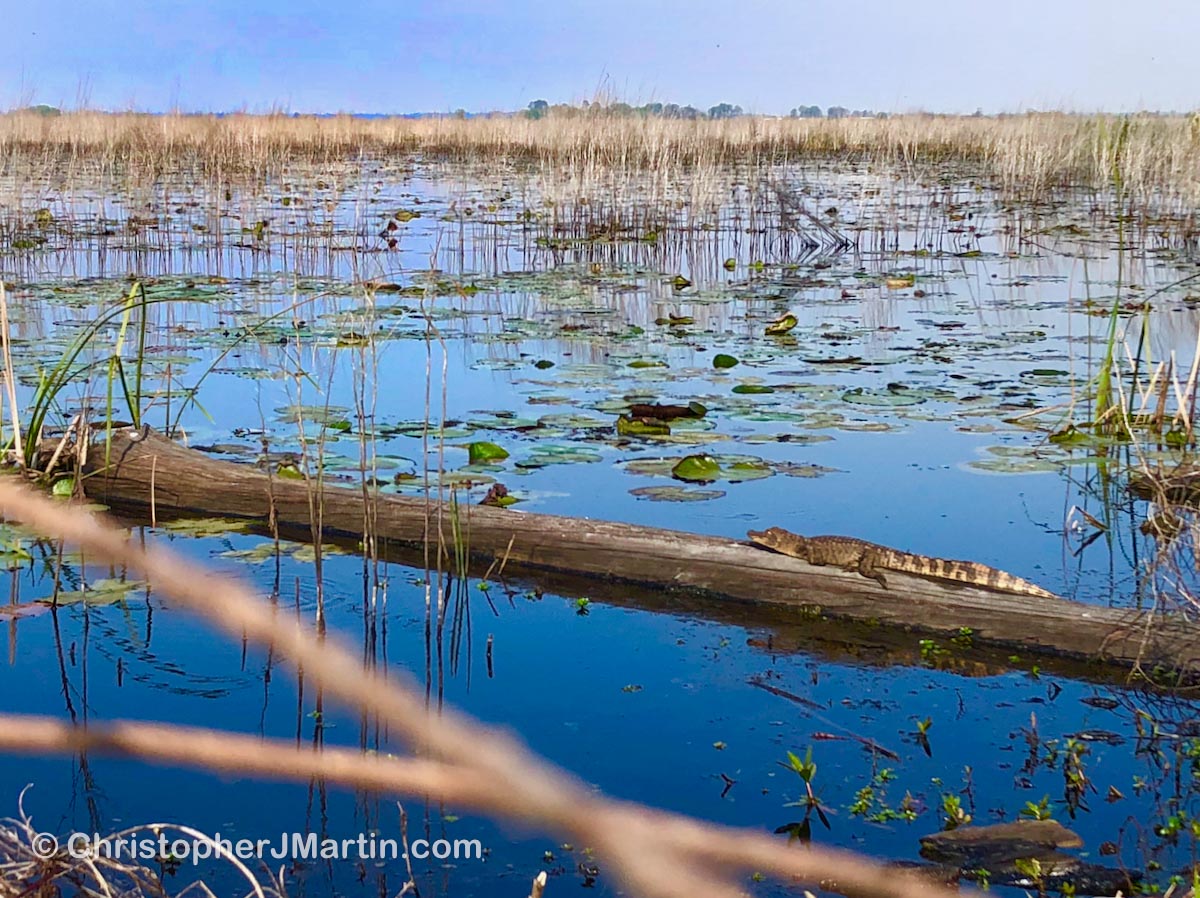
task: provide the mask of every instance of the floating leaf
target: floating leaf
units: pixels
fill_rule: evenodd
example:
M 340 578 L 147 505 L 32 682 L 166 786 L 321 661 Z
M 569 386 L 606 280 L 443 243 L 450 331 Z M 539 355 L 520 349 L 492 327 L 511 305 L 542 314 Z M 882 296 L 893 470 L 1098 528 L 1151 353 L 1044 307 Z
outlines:
M 69 498 L 74 494 L 76 482 L 74 476 L 65 476 L 54 481 L 51 492 L 54 497 L 59 498 Z
M 1084 445 L 1094 442 L 1093 438 L 1088 434 L 1080 430 L 1073 425 L 1070 425 L 1064 429 L 1051 434 L 1048 438 L 1049 442 L 1060 445 Z
M 316 557 L 316 551 L 314 546 L 308 543 L 297 546 L 291 554 L 293 559 L 298 562 L 309 564 L 315 563 Z M 351 553 L 346 549 L 333 543 L 326 542 L 322 543 L 322 552 L 323 556 L 334 555 L 347 555 Z
M 689 482 L 707 483 L 717 480 L 721 473 L 720 465 L 714 457 L 706 454 L 685 456 L 671 468 L 671 475 L 677 479 Z
M 475 441 L 468 445 L 469 460 L 470 464 L 477 464 L 492 461 L 500 461 L 508 458 L 509 454 L 505 449 L 494 443 L 486 441 Z
M 788 313 L 768 325 L 765 330 L 765 334 L 769 336 L 777 336 L 785 334 L 789 332 L 797 326 L 798 320 L 795 315 Z
M 673 287 L 677 290 L 681 290 L 691 286 L 692 281 L 681 275 L 676 275 L 671 282 Z
M 116 603 L 122 600 L 131 592 L 144 589 L 146 584 L 139 581 L 126 581 L 105 578 L 94 581 L 81 590 L 59 592 L 56 603 L 62 605 L 84 603 L 90 605 L 107 605 Z
M 738 458 L 725 456 L 721 460 L 721 472 L 723 479 L 736 483 L 745 481 L 762 479 L 772 476 L 773 472 L 770 466 L 762 460 L 751 458 Z
M 1019 474 L 1052 473 L 1058 470 L 1058 465 L 1045 460 L 1033 458 L 994 458 L 992 459 L 974 460 L 968 463 L 967 467 L 972 470 L 995 474 Z
M 618 418 L 616 427 L 618 435 L 629 436 L 664 435 L 672 433 L 668 424 L 656 420 L 639 418 L 630 418 L 623 415 Z
M 739 364 L 739 360 L 735 357 L 728 354 L 721 353 L 714 356 L 712 364 L 715 369 L 727 369 L 735 367 Z
M 637 498 L 657 502 L 692 502 L 707 501 L 722 498 L 726 493 L 721 490 L 711 490 L 693 489 L 686 487 L 665 485 L 642 487 L 629 490 L 630 494 Z
M 593 450 L 577 446 L 548 444 L 542 444 L 535 448 L 531 455 L 525 459 L 516 462 L 516 468 L 525 470 L 539 468 L 554 464 L 589 463 L 595 463 L 602 460 L 602 456 Z
M 775 393 L 775 388 L 765 385 L 748 383 L 746 384 L 738 384 L 732 388 L 732 393 L 743 395 L 766 394 Z
M 915 275 L 910 274 L 906 275 L 893 276 L 885 278 L 885 284 L 889 289 L 896 290 L 904 289 L 912 287 L 915 282 Z
M 221 557 L 248 564 L 261 564 L 276 557 L 276 545 L 269 541 L 260 543 L 252 548 L 228 550 L 220 553 Z
M 899 385 L 893 385 L 884 390 L 876 390 L 861 388 L 856 388 L 846 391 L 842 397 L 844 401 L 854 404 L 881 407 L 896 407 L 916 405 L 925 402 L 928 397 L 922 391 L 912 390 Z
M 247 528 L 248 522 L 241 520 L 235 520 L 219 518 L 185 518 L 165 523 L 163 529 L 170 533 L 200 538 L 219 536 L 234 532 L 244 532 Z

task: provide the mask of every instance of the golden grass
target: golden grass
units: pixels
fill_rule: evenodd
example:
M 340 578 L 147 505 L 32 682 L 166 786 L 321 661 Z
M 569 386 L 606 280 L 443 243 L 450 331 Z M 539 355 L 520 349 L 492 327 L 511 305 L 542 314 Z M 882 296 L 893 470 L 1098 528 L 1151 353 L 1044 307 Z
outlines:
M 1088 116 L 1048 113 L 994 118 L 920 115 L 827 120 L 742 117 L 726 120 L 684 120 L 599 113 L 561 115 L 535 120 L 520 116 L 407 119 L 265 115 L 197 116 L 86 112 L 49 116 L 31 112 L 0 114 L 0 170 L 16 171 L 28 165 L 97 167 L 129 177 L 153 179 L 168 173 L 268 176 L 298 162 L 316 163 L 417 154 L 426 158 L 540 164 L 576 174 L 605 170 L 669 173 L 691 168 L 737 164 L 760 166 L 830 159 L 924 173 L 960 166 L 1004 190 L 1034 199 L 1058 188 L 1107 188 L 1119 174 L 1126 195 L 1135 201 L 1165 200 L 1193 204 L 1200 199 L 1200 116 Z

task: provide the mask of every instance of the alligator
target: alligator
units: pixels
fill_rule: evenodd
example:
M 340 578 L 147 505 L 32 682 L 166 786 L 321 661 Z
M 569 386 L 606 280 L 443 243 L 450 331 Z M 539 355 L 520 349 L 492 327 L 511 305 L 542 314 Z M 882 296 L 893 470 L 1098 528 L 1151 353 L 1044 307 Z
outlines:
M 910 553 L 851 537 L 837 536 L 802 537 L 779 527 L 772 527 L 763 531 L 749 531 L 748 537 L 756 545 L 786 555 L 804 560 L 813 565 L 834 565 L 876 581 L 887 589 L 884 570 L 903 572 L 936 579 L 953 581 L 989 589 L 1045 598 L 1060 598 L 1055 594 L 1011 574 L 976 562 L 950 560 Z

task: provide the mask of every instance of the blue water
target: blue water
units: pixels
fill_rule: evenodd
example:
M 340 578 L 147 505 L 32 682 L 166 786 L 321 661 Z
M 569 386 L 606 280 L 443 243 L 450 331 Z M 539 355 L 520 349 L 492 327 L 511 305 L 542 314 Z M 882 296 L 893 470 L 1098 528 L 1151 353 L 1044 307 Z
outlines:
M 0 257 L 0 272 L 14 283 L 14 346 L 25 395 L 77 329 L 128 290 L 127 271 L 150 277 L 151 292 L 184 296 L 150 312 L 148 383 L 165 391 L 170 361 L 173 421 L 182 384 L 201 388 L 179 421 L 191 444 L 257 453 L 264 427 L 273 451 L 300 451 L 292 405 L 331 406 L 325 449 L 335 473 L 354 478 L 359 433 L 371 434 L 386 491 L 414 492 L 413 482 L 390 484 L 393 473 L 430 466 L 412 422 L 447 420 L 445 467 L 481 481 L 500 480 L 525 501 L 517 509 L 632 522 L 737 538 L 762 525 L 857 536 L 906 549 L 995 565 L 1080 601 L 1129 606 L 1153 544 L 1135 529 L 1145 509 L 1099 478 L 1094 458 L 1046 442 L 1063 420 L 1008 421 L 1026 410 L 1068 402 L 1093 372 L 1108 318 L 1086 314 L 1088 296 L 1107 309 L 1116 286 L 1111 252 L 1047 237 L 1039 248 L 1019 247 L 1002 231 L 1010 213 L 986 194 L 977 200 L 983 237 L 925 255 L 856 251 L 790 268 L 783 257 L 753 265 L 762 246 L 728 226 L 676 249 L 624 244 L 549 250 L 519 227 L 443 221 L 455 188 L 428 173 L 384 190 L 387 209 L 426 200 L 397 252 L 378 251 L 378 211 L 358 195 L 340 199 L 344 238 L 363 253 L 307 257 L 284 239 L 270 253 L 244 246 L 138 253 L 71 240 L 31 257 Z M 1189 773 L 1172 796 L 1177 738 L 1137 743 L 1137 708 L 1184 735 L 1192 708 L 1031 666 L 1004 672 L 1002 658 L 948 648 L 954 663 L 921 652 L 917 635 L 830 655 L 797 638 L 838 634 L 804 622 L 778 628 L 750 611 L 695 607 L 673 614 L 642 599 L 611 604 L 601 596 L 538 594 L 468 583 L 458 607 L 470 620 L 460 639 L 444 634 L 445 668 L 426 684 L 432 697 L 518 732 L 532 748 L 607 793 L 729 824 L 773 830 L 798 820 L 802 783 L 780 763 L 811 748 L 830 829 L 813 820 L 813 839 L 886 858 L 915 859 L 920 836 L 940 829 L 955 802 L 979 824 L 1010 818 L 1049 795 L 1051 811 L 1083 837 L 1089 860 L 1173 869 L 1190 856 L 1190 842 L 1163 847 L 1148 828 L 1196 805 Z M 260 647 L 235 644 L 163 597 L 134 590 L 114 605 L 77 604 L 5 623 L 8 641 L 0 682 L 5 710 L 81 721 L 156 720 L 325 744 L 401 750 L 355 712 L 325 701 L 318 717 L 315 687 Z M 0 806 L 14 811 L 20 789 L 38 827 L 58 835 L 170 821 L 231 838 L 271 838 L 296 830 L 350 839 L 362 831 L 396 835 L 400 815 L 392 799 L 310 784 L 267 783 L 94 756 L 2 760 Z M 409 836 L 477 838 L 490 850 L 485 859 L 414 865 L 423 894 L 518 894 L 541 868 L 555 872 L 554 893 L 586 883 L 578 863 L 599 864 L 598 892 L 617 893 L 604 860 L 556 838 L 408 797 Z M 632 490 L 680 484 L 626 468 L 628 463 L 698 453 L 754 456 L 772 476 L 705 486 L 724 495 L 699 502 L 652 502 Z M 425 670 L 425 596 L 418 572 L 392 566 L 378 663 L 421 679 Z M 396 894 L 406 877 L 403 864 L 316 863 L 289 872 L 293 894 Z M 628 401 L 701 402 L 708 408 L 698 443 L 616 437 L 615 416 Z M 1180 288 L 1159 299 L 1150 318 L 1128 317 L 1133 346 L 1146 326 L 1153 356 L 1189 366 L 1197 315 Z M 323 585 L 330 633 L 362 651 L 362 561 L 329 556 Z M 146 530 L 146 538 L 251 580 L 265 595 L 276 587 L 273 564 L 247 565 L 221 553 L 263 543 L 244 533 L 199 539 Z M 1121 290 L 1135 298 L 1181 277 L 1187 259 L 1132 251 Z M 1086 741 L 1086 808 L 1064 803 L 1064 740 L 1083 730 L 1113 731 L 1121 742 Z M 883 802 L 895 810 L 908 792 L 916 821 L 869 822 L 850 807 L 883 768 L 893 771 Z M 285 552 L 278 584 L 282 614 L 292 612 L 297 582 L 303 620 L 315 617 L 314 569 Z M 352 281 L 366 277 L 411 288 L 426 283 L 431 254 L 442 270 L 430 295 L 377 293 L 373 309 Z M 64 406 L 104 406 L 104 368 L 63 392 Z M 229 866 L 214 863 L 176 873 L 174 885 L 200 875 L 222 894 L 241 887 Z M 7 575 L 19 603 L 49 595 L 50 579 L 29 569 Z M 468 468 L 466 444 L 497 441 L 511 456 L 494 469 Z M 529 467 L 549 445 L 585 451 L 593 460 Z M 799 322 L 788 338 L 764 338 L 764 326 L 790 310 Z M 1089 531 L 1073 506 L 1110 523 L 1108 535 L 1084 546 Z M 90 582 L 121 574 L 72 561 L 68 570 Z M 145 415 L 158 428 L 169 420 L 161 392 Z M 794 703 L 752 684 L 758 679 L 821 706 Z M 873 757 L 854 736 L 875 741 L 901 758 Z M 380 334 L 371 354 L 346 336 Z M 738 356 L 737 368 L 713 369 L 717 352 Z M 914 286 L 888 286 L 885 278 L 912 271 Z M 733 393 L 739 383 L 774 387 L 773 393 Z M 84 357 L 104 361 L 112 346 L 103 340 Z M 1103 841 L 1119 841 L 1119 857 L 1098 857 Z M 1118 701 L 1111 711 L 1082 702 L 1096 695 Z M 1025 730 L 1041 743 L 1030 769 Z M 1142 841 L 1120 830 L 1132 820 L 1144 826 Z M 692 317 L 688 325 L 655 324 L 669 314 Z M 354 409 L 364 390 L 373 409 L 363 418 Z M 927 719 L 930 756 L 915 736 Z M 310 409 L 304 435 L 321 431 Z M 498 412 L 525 421 L 512 431 Z M 428 333 L 422 302 L 440 331 Z M 788 465 L 821 466 L 803 477 Z

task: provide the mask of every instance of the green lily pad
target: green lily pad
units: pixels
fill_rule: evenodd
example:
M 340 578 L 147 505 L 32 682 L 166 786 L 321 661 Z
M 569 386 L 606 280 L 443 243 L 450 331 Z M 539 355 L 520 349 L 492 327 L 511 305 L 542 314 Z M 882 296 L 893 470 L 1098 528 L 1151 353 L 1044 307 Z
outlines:
M 233 549 L 222 552 L 219 556 L 239 562 L 249 564 L 262 564 L 276 557 L 276 547 L 274 542 L 266 541 L 248 549 Z
M 292 558 L 298 562 L 311 564 L 315 562 L 316 558 L 316 551 L 314 546 L 306 543 L 298 546 L 291 554 Z M 323 543 L 322 548 L 322 552 L 323 556 L 334 555 L 346 555 L 350 554 L 348 550 L 340 546 L 330 543 Z
M 790 313 L 788 313 L 768 325 L 765 330 L 765 334 L 769 336 L 777 336 L 786 334 L 795 328 L 798 323 L 797 317 Z
M 596 463 L 602 461 L 602 456 L 594 450 L 578 446 L 549 444 L 541 444 L 535 448 L 527 458 L 517 461 L 515 466 L 519 470 L 527 470 L 540 468 L 555 464 Z
M 926 401 L 927 396 L 920 391 L 907 388 L 900 385 L 894 385 L 882 390 L 859 388 L 850 389 L 843 394 L 842 399 L 849 403 L 860 405 L 880 407 L 897 407 L 917 405 Z
M 1080 430 L 1073 425 L 1069 425 L 1064 429 L 1049 435 L 1048 441 L 1054 444 L 1069 446 L 1086 445 L 1096 442 L 1090 434 Z
M 60 592 L 57 597 L 57 604 L 62 605 L 82 603 L 95 606 L 114 604 L 121 601 L 130 593 L 144 589 L 146 584 L 139 581 L 126 581 L 105 578 L 94 581 L 82 590 Z
M 747 395 L 768 394 L 776 392 L 773 387 L 761 384 L 748 384 L 738 384 L 731 389 L 733 393 L 741 395 Z
M 671 468 L 671 475 L 677 479 L 689 482 L 705 483 L 717 480 L 721 474 L 721 468 L 719 462 L 712 456 L 705 454 L 685 456 Z
M 548 428 L 552 427 L 587 430 L 607 430 L 611 425 L 611 420 L 577 413 L 557 413 L 541 416 L 537 422 L 539 427 Z
M 719 369 L 727 369 L 735 367 L 739 364 L 739 360 L 730 354 L 720 353 L 714 356 L 712 363 L 714 368 Z
M 173 534 L 202 538 L 218 536 L 233 532 L 244 532 L 248 525 L 247 521 L 218 518 L 185 518 L 165 523 L 163 529 Z
M 722 498 L 726 493 L 721 490 L 712 490 L 694 489 L 678 486 L 650 486 L 631 489 L 629 493 L 637 498 L 657 502 L 693 502 L 706 501 Z
M 469 462 L 473 464 L 503 460 L 509 457 L 508 451 L 494 443 L 486 441 L 476 441 L 468 444 Z
M 295 404 L 275 409 L 277 420 L 290 423 L 309 423 L 330 426 L 341 426 L 345 421 L 345 429 L 349 430 L 347 418 L 350 413 L 348 408 L 336 406 L 326 406 Z
M 623 415 L 618 418 L 616 426 L 618 435 L 629 436 L 667 435 L 671 433 L 671 427 L 667 423 L 651 420 L 633 419 Z
M 994 474 L 1019 474 L 1052 473 L 1058 470 L 1059 466 L 1046 460 L 1030 458 L 1023 459 L 1017 458 L 994 458 L 990 459 L 973 460 L 967 464 L 968 469 Z

